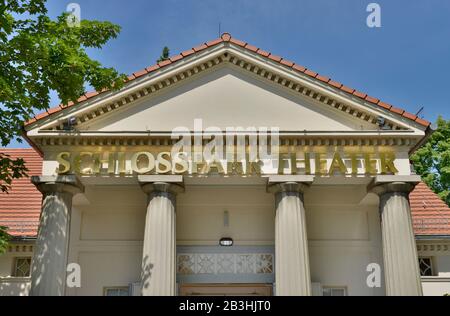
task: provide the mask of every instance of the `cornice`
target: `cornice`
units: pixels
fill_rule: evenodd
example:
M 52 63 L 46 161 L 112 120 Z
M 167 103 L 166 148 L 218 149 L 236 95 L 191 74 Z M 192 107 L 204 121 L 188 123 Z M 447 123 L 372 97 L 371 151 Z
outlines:
M 441 252 L 450 253 L 450 239 L 432 240 L 425 240 L 417 239 L 416 237 L 417 249 L 419 253 L 432 252 Z
M 84 134 L 43 136 L 35 137 L 32 140 L 41 148 L 45 147 L 68 146 L 125 146 L 129 147 L 136 146 L 170 146 L 176 144 L 179 140 L 171 138 L 170 133 L 163 135 L 152 135 L 143 133 L 139 135 L 103 135 L 105 136 Z M 280 145 L 283 146 L 387 146 L 391 147 L 396 146 L 404 146 L 409 148 L 417 142 L 417 137 L 408 137 L 401 135 L 396 136 L 388 135 L 329 135 L 325 134 L 307 135 L 296 134 L 286 136 L 280 135 Z M 212 141 L 207 139 L 203 139 L 203 146 Z M 247 145 L 249 142 L 249 138 L 247 135 L 246 139 Z

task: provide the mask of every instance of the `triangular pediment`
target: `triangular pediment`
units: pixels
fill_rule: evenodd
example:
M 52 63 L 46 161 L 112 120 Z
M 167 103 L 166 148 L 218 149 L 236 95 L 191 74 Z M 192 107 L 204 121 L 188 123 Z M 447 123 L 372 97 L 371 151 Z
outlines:
M 80 131 L 98 131 L 102 132 L 133 131 L 171 131 L 179 127 L 186 127 L 190 130 L 194 130 L 194 120 L 201 119 L 204 127 L 218 127 L 223 130 L 229 127 L 276 127 L 283 131 L 341 131 L 372 130 L 376 129 L 376 125 L 356 118 L 340 111 L 316 102 L 302 95 L 296 95 L 284 89 L 258 79 L 230 66 L 223 66 L 207 73 L 191 81 L 170 89 L 156 96 L 143 98 L 122 110 L 78 126 Z
M 307 132 L 376 132 L 382 130 L 379 125 L 380 118 L 385 124 L 386 130 L 411 132 L 417 135 L 423 135 L 424 128 L 402 116 L 360 100 L 317 80 L 313 80 L 292 69 L 266 59 L 255 53 L 249 53 L 230 43 L 222 43 L 173 63 L 163 69 L 140 76 L 130 82 L 120 91 L 111 91 L 90 97 L 73 106 L 65 108 L 55 114 L 27 125 L 28 136 L 32 137 L 44 132 L 48 135 L 64 133 L 66 123 L 70 118 L 75 124 L 74 128 L 77 133 L 158 132 L 170 132 L 175 128 L 184 127 L 193 130 L 194 120 L 203 119 L 203 128 L 216 127 L 223 129 L 227 127 L 276 127 L 282 131 L 298 133 Z

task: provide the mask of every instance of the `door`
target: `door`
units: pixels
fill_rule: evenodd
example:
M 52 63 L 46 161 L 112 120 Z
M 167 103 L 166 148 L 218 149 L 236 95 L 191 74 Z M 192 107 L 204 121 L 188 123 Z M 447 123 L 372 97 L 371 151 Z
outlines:
M 180 287 L 180 296 L 272 296 L 272 284 L 182 284 Z

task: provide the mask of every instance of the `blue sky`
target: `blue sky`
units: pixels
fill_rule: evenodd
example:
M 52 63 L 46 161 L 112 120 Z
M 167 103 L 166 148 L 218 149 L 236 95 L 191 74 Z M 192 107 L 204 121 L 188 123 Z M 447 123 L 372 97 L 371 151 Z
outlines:
M 121 72 L 128 74 L 153 64 L 160 54 L 163 46 L 169 46 L 173 55 L 201 43 L 219 37 L 219 22 L 222 32 L 229 32 L 235 37 L 296 62 L 340 82 L 414 113 L 424 106 L 423 117 L 434 122 L 439 114 L 450 120 L 450 102 L 447 94 L 450 82 L 450 0 L 394 0 L 380 1 L 348 0 L 188 0 L 110 0 L 106 1 L 90 0 L 79 0 L 82 19 L 108 20 L 122 26 L 122 31 L 118 39 L 111 41 L 101 50 L 90 50 L 90 56 L 100 61 L 107 66 L 113 66 Z M 375 2 L 381 6 L 382 28 L 367 28 L 367 4 Z M 53 18 L 63 12 L 71 1 L 48 0 L 49 13 Z M 59 104 L 58 100 L 54 95 L 53 104 Z M 14 143 L 11 147 L 25 146 Z

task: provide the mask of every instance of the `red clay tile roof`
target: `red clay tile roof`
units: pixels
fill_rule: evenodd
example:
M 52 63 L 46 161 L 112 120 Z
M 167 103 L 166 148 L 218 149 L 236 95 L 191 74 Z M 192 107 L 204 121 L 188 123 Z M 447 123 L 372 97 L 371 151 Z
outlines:
M 8 194 L 0 192 L 0 226 L 4 226 L 9 227 L 8 233 L 14 237 L 36 237 L 41 209 L 42 198 L 41 194 L 30 181 L 30 178 L 21 178 L 13 181 L 12 188 Z M 1 152 L 9 155 L 13 158 L 24 158 L 29 176 L 38 175 L 42 175 L 42 170 L 43 158 L 33 149 L 0 149 Z
M 416 235 L 450 235 L 450 208 L 424 183 L 420 183 L 410 195 L 410 201 L 413 220 L 413 226 Z
M 157 64 L 138 71 L 129 76 L 128 79 L 130 81 L 143 76 L 177 62 L 188 56 L 225 42 L 229 42 L 236 45 L 256 53 L 273 61 L 277 62 L 286 67 L 302 73 L 308 76 L 316 79 L 342 91 L 373 104 L 377 105 L 384 109 L 388 110 L 428 128 L 431 124 L 430 122 L 422 119 L 413 114 L 392 106 L 366 94 L 332 80 L 300 65 L 294 63 L 279 56 L 274 55 L 269 52 L 260 49 L 243 41 L 235 39 L 228 33 L 224 33 L 221 37 L 215 40 L 207 42 L 189 50 L 183 52 Z M 69 105 L 60 105 L 47 111 L 37 115 L 26 123 L 25 126 L 29 125 L 48 116 L 63 110 L 63 109 L 74 105 L 74 103 L 69 103 Z M 79 98 L 77 104 L 95 96 L 101 93 L 95 91 L 87 93 Z

